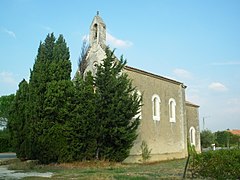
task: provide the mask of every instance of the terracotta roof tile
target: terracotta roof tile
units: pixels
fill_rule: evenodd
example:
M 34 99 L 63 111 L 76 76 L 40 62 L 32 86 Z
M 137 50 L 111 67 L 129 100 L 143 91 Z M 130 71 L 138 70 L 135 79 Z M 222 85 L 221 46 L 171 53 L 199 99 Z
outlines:
M 229 130 L 227 131 L 235 135 L 239 135 L 240 137 L 240 130 L 235 130 L 237 129 L 233 130 Z

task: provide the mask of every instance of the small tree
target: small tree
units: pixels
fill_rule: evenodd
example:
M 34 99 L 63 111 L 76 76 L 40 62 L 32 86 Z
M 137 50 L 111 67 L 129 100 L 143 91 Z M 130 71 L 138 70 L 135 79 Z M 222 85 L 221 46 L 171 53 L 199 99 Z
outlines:
M 217 131 L 216 133 L 215 131 L 216 142 L 218 146 L 225 147 L 229 146 L 229 141 L 230 133 L 226 131 Z
M 114 56 L 114 52 L 110 51 L 107 47 L 106 52 L 106 57 L 103 61 L 103 63 L 98 66 L 95 81 L 97 101 L 96 102 L 96 108 L 97 120 L 96 124 L 97 128 L 97 141 L 96 158 L 103 158 L 115 161 L 122 161 L 129 155 L 130 149 L 133 145 L 133 141 L 136 139 L 137 135 L 136 131 L 138 127 L 139 123 L 139 117 L 133 118 L 139 112 L 140 106 L 141 98 L 139 98 L 137 93 L 126 73 L 123 72 L 126 61 L 125 62 L 121 56 L 120 61 L 117 61 Z
M 143 162 L 144 163 L 151 157 L 151 153 L 152 149 L 149 149 L 148 145 L 147 145 L 146 141 L 142 141 L 142 143 L 140 147 L 141 147 L 141 154 Z
M 3 96 L 0 97 L 0 152 L 7 152 L 11 150 L 12 150 L 12 146 L 10 140 L 10 135 L 8 127 L 8 124 L 10 116 L 10 111 L 12 104 L 14 100 L 15 95 L 13 94 L 9 95 Z
M 12 143 L 16 152 L 18 158 L 25 159 L 27 156 L 27 144 L 29 141 L 29 136 L 28 138 L 29 131 L 28 106 L 29 88 L 28 84 L 24 78 L 19 84 L 19 88 L 14 99 L 13 104 L 10 111 L 11 113 L 8 126 L 11 134 Z
M 3 152 L 7 152 L 12 151 L 12 147 L 10 141 L 10 135 L 8 129 L 2 129 L 4 130 L 0 130 L 0 153 Z
M 0 130 L 6 128 L 7 126 L 7 124 L 9 116 L 9 111 L 11 106 L 14 99 L 14 94 L 10 94 L 12 95 L 2 96 L 0 98 Z
M 12 104 L 14 100 L 15 95 L 13 94 L 9 95 L 3 96 L 0 97 L 0 152 L 5 152 L 13 150 L 12 147 L 12 145 L 10 139 L 10 134 L 8 126 L 9 122 L 10 115 L 10 111 Z
M 214 134 L 216 138 L 216 142 L 218 146 L 225 147 L 236 146 L 238 145 L 239 137 L 240 136 L 235 135 L 228 131 L 218 131 L 214 133 Z
M 213 144 L 215 142 L 215 138 L 214 133 L 213 133 L 209 130 L 203 130 L 200 135 L 201 135 L 201 143 L 202 147 L 207 148 L 205 147 L 210 147 L 212 143 Z

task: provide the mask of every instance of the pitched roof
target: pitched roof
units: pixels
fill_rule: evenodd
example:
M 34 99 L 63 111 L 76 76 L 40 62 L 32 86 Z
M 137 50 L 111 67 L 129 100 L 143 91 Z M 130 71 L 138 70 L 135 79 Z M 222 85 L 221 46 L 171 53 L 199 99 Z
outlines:
M 233 130 L 229 130 L 227 131 L 235 135 L 239 135 L 240 137 L 240 130 L 235 129 Z
M 105 26 L 106 29 L 106 26 L 104 22 L 101 17 L 100 17 L 98 13 L 97 14 L 93 19 L 92 23 L 93 25 L 93 22 L 97 22 L 102 25 Z
M 199 108 L 200 106 L 191 102 L 187 101 L 185 101 L 185 104 L 188 106 L 196 107 Z
M 126 69 L 126 70 L 142 74 L 148 76 L 158 79 L 173 83 L 178 85 L 182 85 L 183 89 L 184 88 L 188 87 L 186 86 L 181 82 L 168 78 L 158 75 L 145 71 L 135 68 L 129 66 L 125 66 L 124 69 Z

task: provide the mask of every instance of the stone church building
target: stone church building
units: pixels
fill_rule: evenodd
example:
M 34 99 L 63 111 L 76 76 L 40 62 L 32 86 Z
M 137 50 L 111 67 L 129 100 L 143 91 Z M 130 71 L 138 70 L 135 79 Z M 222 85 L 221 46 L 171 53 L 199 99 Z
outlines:
M 143 105 L 140 112 L 140 125 L 138 131 L 138 136 L 130 152 L 130 156 L 124 162 L 138 162 L 142 159 L 141 154 L 141 150 L 140 146 L 144 140 L 151 151 L 151 156 L 149 161 L 159 161 L 163 160 L 183 158 L 188 155 L 187 149 L 187 143 L 194 145 L 197 152 L 201 152 L 200 140 L 199 117 L 198 110 L 199 106 L 185 100 L 185 91 L 186 87 L 183 83 L 158 75 L 132 67 L 126 66 L 123 73 L 127 73 L 129 78 L 133 80 L 132 83 L 137 89 L 139 95 L 143 95 Z M 91 71 L 94 75 L 96 72 L 96 65 L 100 63 L 105 58 L 106 38 L 106 26 L 101 17 L 97 14 L 94 18 L 90 27 L 89 42 L 89 48 L 86 56 L 87 66 L 84 73 Z

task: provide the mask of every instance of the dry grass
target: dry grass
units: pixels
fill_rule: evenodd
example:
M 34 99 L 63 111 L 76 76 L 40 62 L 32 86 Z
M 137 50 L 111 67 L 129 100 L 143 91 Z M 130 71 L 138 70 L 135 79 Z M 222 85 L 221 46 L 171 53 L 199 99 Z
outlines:
M 56 172 L 52 179 L 100 179 L 98 180 L 105 179 L 116 179 L 122 180 L 129 179 L 133 180 L 150 179 L 182 179 L 185 164 L 186 160 L 176 160 L 172 161 L 161 162 L 148 164 L 128 164 L 114 163 L 106 161 L 89 161 L 83 162 L 65 163 L 48 167 L 49 169 L 54 168 Z
M 75 162 L 69 163 L 65 163 L 50 165 L 51 166 L 56 166 L 66 168 L 71 168 L 69 169 L 74 168 L 96 168 L 113 167 L 120 167 L 124 165 L 121 163 L 112 162 L 106 161 L 83 161 L 81 162 Z
M 16 158 L 12 159 L 10 159 L 0 160 L 0 165 L 5 165 L 12 164 L 16 163 L 21 161 L 20 160 Z
M 126 180 L 130 179 L 130 180 L 163 179 L 182 179 L 182 177 L 186 160 L 176 160 L 156 163 L 146 164 L 129 164 L 115 163 L 107 161 L 89 161 L 69 163 L 55 164 L 45 165 L 41 165 L 29 166 L 30 170 L 42 172 L 53 172 L 54 174 L 51 179 L 76 179 L 111 180 Z M 22 167 L 26 172 L 26 165 L 22 162 L 18 162 L 16 167 Z M 43 178 L 35 178 L 31 177 L 25 179 L 45 179 Z

